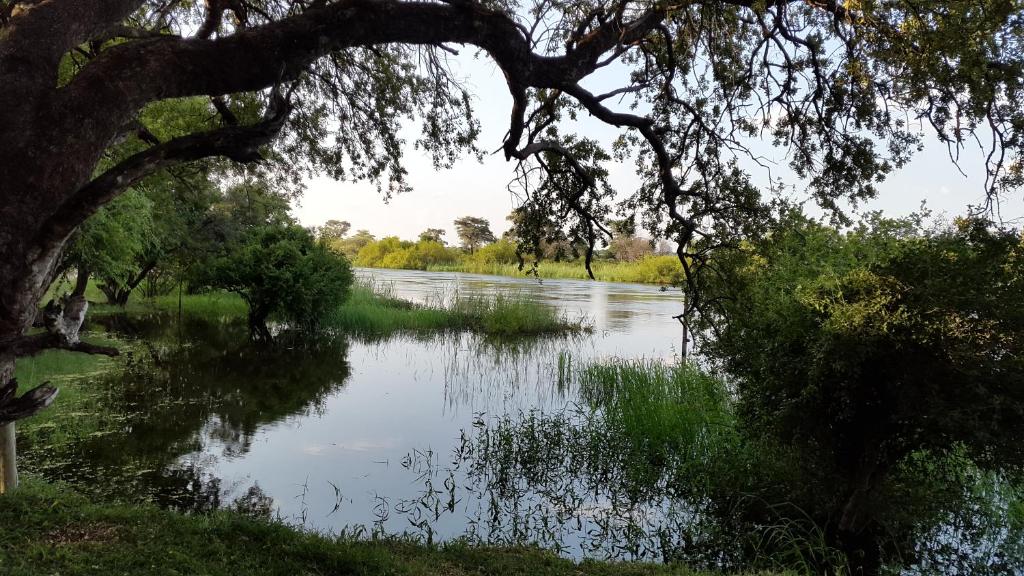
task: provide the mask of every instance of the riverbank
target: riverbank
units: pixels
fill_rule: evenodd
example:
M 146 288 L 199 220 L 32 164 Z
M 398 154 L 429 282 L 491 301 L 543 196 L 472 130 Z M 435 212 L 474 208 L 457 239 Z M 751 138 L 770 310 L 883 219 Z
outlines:
M 470 295 L 457 292 L 439 293 L 426 304 L 417 304 L 395 297 L 392 286 L 384 283 L 360 283 L 353 286 L 349 297 L 343 305 L 322 320 L 322 328 L 357 334 L 384 335 L 397 332 L 472 331 L 489 335 L 508 337 L 587 332 L 591 327 L 581 318 L 570 318 L 552 307 L 533 301 L 525 294 L 515 291 L 485 295 Z M 89 313 L 98 315 L 115 314 L 180 313 L 186 316 L 214 319 L 245 319 L 248 306 L 237 294 L 216 291 L 201 294 L 189 295 L 171 294 L 148 299 L 136 297 L 123 307 L 97 303 Z
M 248 516 L 238 512 L 218 512 L 201 515 L 183 515 L 147 505 L 96 504 L 69 489 L 30 479 L 14 494 L 0 497 L 0 553 L 3 573 L 12 576 L 47 574 L 90 575 L 131 574 L 135 576 L 176 574 L 233 575 L 323 574 L 398 575 L 560 575 L 693 576 L 700 574 L 681 566 L 587 561 L 578 564 L 538 549 L 473 547 L 461 542 L 442 546 L 429 546 L 399 539 L 358 540 L 332 537 L 299 530 L 279 522 Z
M 593 262 L 592 267 L 596 281 L 648 284 L 666 286 L 679 286 L 683 279 L 683 270 L 678 258 L 673 255 L 649 256 L 634 262 Z M 530 268 L 526 265 L 521 271 L 517 264 L 505 263 L 481 262 L 467 259 L 460 262 L 451 264 L 427 264 L 424 270 L 442 272 L 459 272 L 514 277 L 524 277 L 530 274 Z M 562 262 L 542 261 L 537 266 L 537 277 L 544 279 L 568 279 L 585 280 L 590 279 L 583 261 Z

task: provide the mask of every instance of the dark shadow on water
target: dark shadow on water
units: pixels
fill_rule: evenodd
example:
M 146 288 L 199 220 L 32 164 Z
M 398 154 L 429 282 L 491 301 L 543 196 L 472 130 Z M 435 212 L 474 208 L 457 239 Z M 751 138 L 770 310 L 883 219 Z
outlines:
M 123 370 L 105 375 L 88 386 L 93 391 L 81 411 L 72 415 L 71 421 L 31 431 L 22 441 L 26 468 L 50 479 L 68 481 L 82 488 L 115 498 L 152 500 L 169 507 L 203 512 L 220 506 L 225 493 L 240 488 L 224 486 L 204 472 L 202 457 L 182 466 L 182 456 L 216 453 L 228 459 L 246 454 L 260 428 L 292 417 L 319 411 L 328 396 L 343 386 L 349 374 L 348 345 L 344 338 L 310 339 L 281 333 L 273 345 L 250 344 L 245 322 L 209 322 L 187 318 L 179 325 L 174 317 L 157 315 L 142 318 L 108 316 L 97 321 L 108 329 L 137 340 Z

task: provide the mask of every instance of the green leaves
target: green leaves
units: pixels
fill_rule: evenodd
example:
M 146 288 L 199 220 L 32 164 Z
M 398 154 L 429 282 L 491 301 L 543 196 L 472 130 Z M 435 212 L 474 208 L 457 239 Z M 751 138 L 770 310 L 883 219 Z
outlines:
M 268 224 L 247 230 L 242 241 L 213 262 L 210 281 L 214 286 L 236 292 L 249 304 L 251 328 L 262 337 L 270 335 L 264 324 L 270 315 L 303 330 L 318 330 L 323 318 L 343 303 L 347 297 L 353 278 L 351 268 L 344 257 L 329 250 L 324 243 L 316 242 L 308 230 L 294 224 Z
M 1024 471 L 1024 450 L 1017 440 L 1024 431 L 1024 291 L 1020 290 L 1020 232 L 999 229 L 982 220 L 962 220 L 944 229 L 925 229 L 919 216 L 897 221 L 872 217 L 850 232 L 840 232 L 792 213 L 763 241 L 746 244 L 741 254 L 718 262 L 724 275 L 709 287 L 719 303 L 717 333 L 705 349 L 735 381 L 741 425 L 749 436 L 786 446 L 798 455 L 797 480 L 839 496 L 837 501 L 813 500 L 811 512 L 823 526 L 855 511 L 861 529 L 897 534 L 909 527 L 877 524 L 900 506 L 917 506 L 900 512 L 901 520 L 939 517 L 960 505 L 963 464 L 999 475 Z M 926 480 L 947 498 L 884 497 L 895 483 L 918 484 Z M 907 465 L 913 458 L 959 461 L 916 481 Z

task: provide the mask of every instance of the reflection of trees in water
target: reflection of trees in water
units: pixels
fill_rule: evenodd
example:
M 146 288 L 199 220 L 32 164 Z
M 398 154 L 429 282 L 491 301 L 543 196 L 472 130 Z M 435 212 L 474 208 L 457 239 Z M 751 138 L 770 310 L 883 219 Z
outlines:
M 630 444 L 622 435 L 601 426 L 583 411 L 569 410 L 547 415 L 536 411 L 487 421 L 479 417 L 452 456 L 451 465 L 441 465 L 437 456 L 428 452 L 413 452 L 401 463 L 418 477 L 424 488 L 417 496 L 393 503 L 392 509 L 403 514 L 424 537 L 432 537 L 433 528 L 444 515 L 465 515 L 468 521 L 468 539 L 490 544 L 509 545 L 537 544 L 569 555 L 618 559 L 670 560 L 685 559 L 692 564 L 722 566 L 739 553 L 734 542 L 720 540 L 706 514 L 704 503 L 681 494 L 674 481 L 680 463 L 670 460 L 650 461 L 649 453 Z
M 582 357 L 584 348 L 593 345 L 589 335 L 563 335 L 541 338 L 496 339 L 467 333 L 452 335 L 451 340 L 438 345 L 444 368 L 444 389 L 446 409 L 456 413 L 460 409 L 474 412 L 498 410 L 504 412 L 535 407 L 561 407 L 571 392 L 564 378 L 560 377 L 560 367 L 566 359 Z
M 163 315 L 144 319 L 111 318 L 112 327 L 144 340 L 148 352 L 131 358 L 123 371 L 102 377 L 89 388 L 100 391 L 89 416 L 98 430 L 84 434 L 67 434 L 67 441 L 49 442 L 45 433 L 30 439 L 25 452 L 30 467 L 51 478 L 68 480 L 85 488 L 118 495 L 151 498 L 177 508 L 203 510 L 223 505 L 218 496 L 226 490 L 219 480 L 202 472 L 211 464 L 200 459 L 182 467 L 175 464 L 183 455 L 207 452 L 210 441 L 216 443 L 225 457 L 247 454 L 258 431 L 266 425 L 294 416 L 321 410 L 328 396 L 341 387 L 349 374 L 347 343 L 342 339 L 302 339 L 282 334 L 272 347 L 250 344 L 245 323 L 200 321 L 186 318 L 180 325 Z
M 724 470 L 735 476 L 736 469 L 716 461 L 716 453 L 660 452 L 632 441 L 593 411 L 572 408 L 555 413 L 530 412 L 487 420 L 479 417 L 450 457 L 413 450 L 401 464 L 417 478 L 422 490 L 413 497 L 391 502 L 391 510 L 404 516 L 397 524 L 410 525 L 426 540 L 436 539 L 435 532 L 448 517 L 465 518 L 470 541 L 507 546 L 538 545 L 575 557 L 680 562 L 695 568 L 736 570 L 793 566 L 833 551 L 814 541 L 816 528 L 805 526 L 803 512 L 793 504 L 769 504 L 770 495 L 741 492 L 743 480 L 723 475 Z M 1024 521 L 1014 517 L 1005 492 L 974 494 L 970 509 L 957 510 L 937 528 L 914 534 L 918 553 L 897 574 L 1019 574 L 1024 565 Z M 756 477 L 761 472 L 753 467 L 745 472 Z M 996 479 L 994 489 L 1007 487 Z

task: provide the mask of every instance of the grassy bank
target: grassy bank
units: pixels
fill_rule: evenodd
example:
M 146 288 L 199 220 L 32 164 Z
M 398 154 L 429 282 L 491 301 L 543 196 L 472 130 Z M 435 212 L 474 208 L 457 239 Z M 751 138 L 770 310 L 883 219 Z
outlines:
M 303 532 L 278 523 L 231 512 L 186 516 L 150 506 L 98 505 L 73 492 L 36 481 L 30 481 L 14 494 L 0 498 L 0 555 L 3 559 L 0 571 L 13 576 L 45 574 L 106 575 L 121 574 L 144 575 L 191 574 L 215 575 L 328 574 L 393 575 L 612 575 L 686 575 L 699 574 L 682 567 L 584 561 L 580 565 L 540 550 L 480 548 L 461 544 L 432 547 L 396 540 L 352 541 Z
M 334 248 L 346 254 L 356 267 L 463 272 L 521 277 L 528 272 L 519 269 L 515 243 L 503 239 L 483 246 L 471 253 L 430 240 L 415 242 L 403 241 L 396 237 L 387 237 L 380 240 L 371 240 L 360 248 L 345 245 L 347 240 L 341 240 Z M 599 255 L 592 264 L 595 278 L 602 281 L 672 285 L 680 285 L 683 280 L 683 268 L 676 255 L 670 254 L 647 254 L 630 261 L 611 259 L 607 254 Z M 570 261 L 540 260 L 536 273 L 542 278 L 563 279 L 589 279 L 583 259 L 579 258 Z M 527 266 L 533 263 L 532 257 L 527 257 Z

